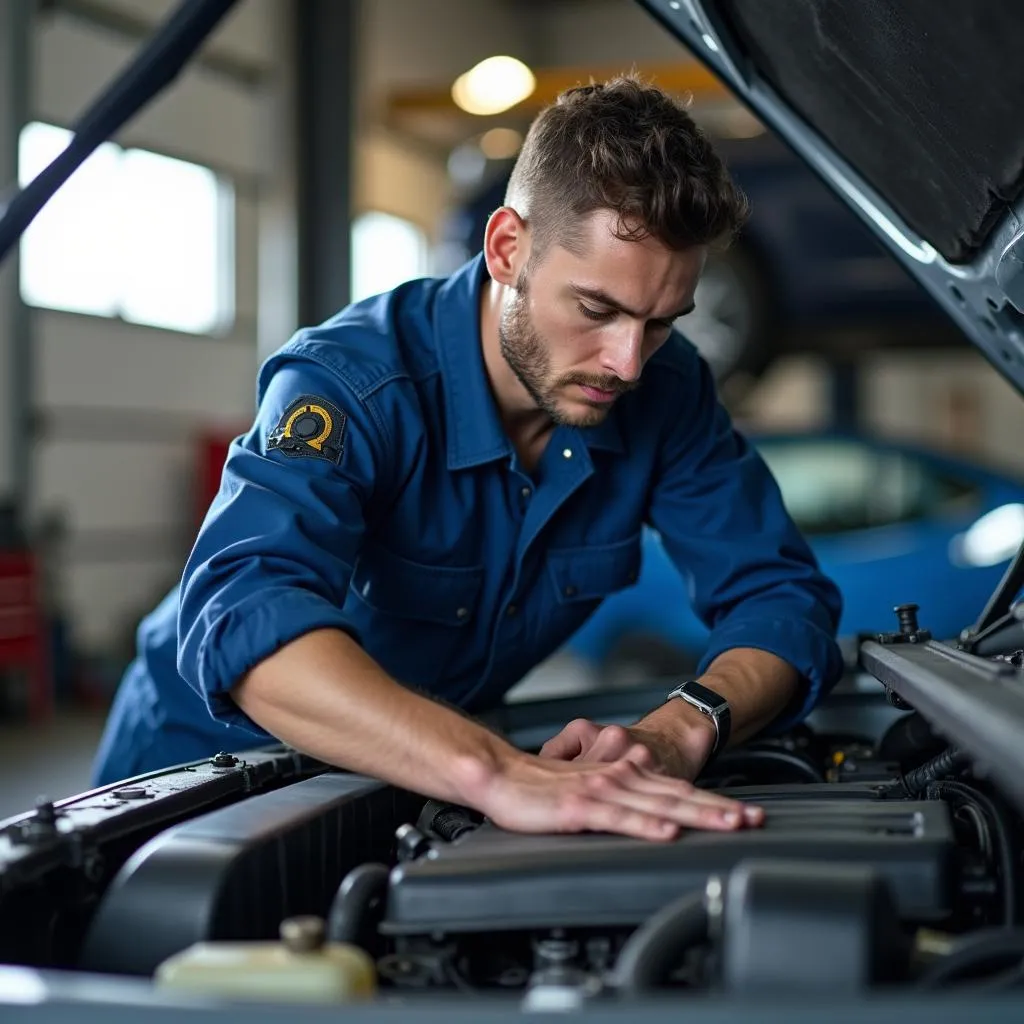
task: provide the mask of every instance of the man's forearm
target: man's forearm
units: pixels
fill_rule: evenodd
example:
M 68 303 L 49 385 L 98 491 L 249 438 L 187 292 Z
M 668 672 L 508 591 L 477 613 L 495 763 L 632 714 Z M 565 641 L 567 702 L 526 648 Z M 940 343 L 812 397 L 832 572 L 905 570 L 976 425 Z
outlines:
M 741 742 L 760 731 L 779 715 L 795 694 L 800 676 L 790 664 L 773 654 L 754 648 L 736 648 L 724 652 L 714 660 L 699 680 L 729 701 L 732 724 L 730 745 Z M 689 761 L 699 770 L 710 755 L 714 741 L 714 727 L 702 713 L 682 700 L 672 700 L 649 713 L 637 726 L 642 729 L 652 729 L 678 743 Z
M 725 652 L 713 661 L 702 678 L 703 682 L 729 700 L 732 718 L 732 743 L 741 742 L 763 729 L 780 714 L 795 694 L 799 683 L 799 675 L 789 663 L 771 653 L 751 648 L 737 648 Z
M 443 800 L 474 804 L 495 773 L 520 754 L 515 748 L 477 723 L 396 683 L 348 635 L 336 630 L 319 630 L 298 638 L 255 667 L 231 694 L 244 712 L 275 737 L 323 761 Z

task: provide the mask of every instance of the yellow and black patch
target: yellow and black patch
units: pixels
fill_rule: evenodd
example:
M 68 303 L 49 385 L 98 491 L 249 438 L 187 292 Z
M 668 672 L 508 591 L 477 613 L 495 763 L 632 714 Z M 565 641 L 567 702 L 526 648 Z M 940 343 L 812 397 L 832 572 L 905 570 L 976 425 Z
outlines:
M 295 400 L 284 412 L 278 424 L 268 437 L 267 450 L 278 450 L 289 456 L 319 458 L 339 464 L 344 448 L 344 435 L 347 416 L 333 404 L 320 397 L 307 395 Z

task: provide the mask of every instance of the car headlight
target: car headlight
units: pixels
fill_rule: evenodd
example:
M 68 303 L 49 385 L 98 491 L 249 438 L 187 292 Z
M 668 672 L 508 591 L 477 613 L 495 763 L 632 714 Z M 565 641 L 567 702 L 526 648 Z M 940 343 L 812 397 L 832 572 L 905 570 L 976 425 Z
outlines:
M 995 565 L 1012 558 L 1024 540 L 1024 504 L 1010 503 L 998 507 L 981 516 L 965 532 L 955 535 L 950 544 L 950 557 L 952 562 L 961 566 L 984 567 Z

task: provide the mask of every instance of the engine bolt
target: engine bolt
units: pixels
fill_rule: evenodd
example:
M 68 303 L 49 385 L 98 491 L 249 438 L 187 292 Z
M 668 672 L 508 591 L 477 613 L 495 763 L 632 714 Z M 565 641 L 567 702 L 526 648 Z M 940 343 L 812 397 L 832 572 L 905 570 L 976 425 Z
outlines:
M 399 860 L 403 862 L 414 860 L 427 854 L 431 848 L 430 840 L 412 824 L 406 822 L 396 830 L 395 837 L 397 845 L 397 855 Z
M 898 618 L 900 632 L 905 635 L 913 634 L 919 632 L 919 627 L 917 613 L 920 605 L 913 603 L 897 605 L 894 610 Z
M 34 818 L 39 825 L 50 826 L 55 825 L 56 821 L 56 812 L 53 802 L 42 797 L 37 800 Z

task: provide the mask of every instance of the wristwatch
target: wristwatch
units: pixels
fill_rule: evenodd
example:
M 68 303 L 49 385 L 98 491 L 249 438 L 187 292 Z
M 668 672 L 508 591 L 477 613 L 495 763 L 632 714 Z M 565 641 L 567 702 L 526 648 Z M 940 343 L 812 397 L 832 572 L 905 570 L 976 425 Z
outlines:
M 679 698 L 693 706 L 713 721 L 716 731 L 715 744 L 710 756 L 712 757 L 727 745 L 731 730 L 731 710 L 728 701 L 716 692 L 694 680 L 687 680 L 667 694 L 666 702 L 672 699 Z

